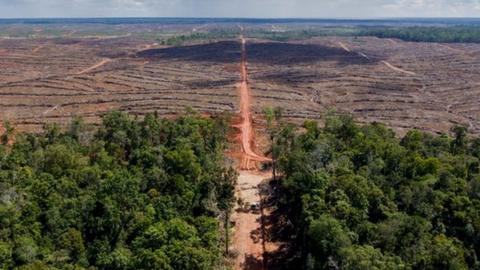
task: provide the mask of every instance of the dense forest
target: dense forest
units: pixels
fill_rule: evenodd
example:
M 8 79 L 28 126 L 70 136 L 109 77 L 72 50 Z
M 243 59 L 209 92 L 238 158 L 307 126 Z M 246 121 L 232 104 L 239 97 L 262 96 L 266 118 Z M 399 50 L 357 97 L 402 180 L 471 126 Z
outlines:
M 14 144 L 7 146 L 9 133 L 2 137 L 3 144 L 0 148 L 0 269 L 116 269 L 219 269 L 223 263 L 223 252 L 225 244 L 223 223 L 234 202 L 234 186 L 237 176 L 234 170 L 226 167 L 223 154 L 228 121 L 222 116 L 206 119 L 192 113 L 174 120 L 159 119 L 154 113 L 140 120 L 119 112 L 112 112 L 105 116 L 101 125 L 91 130 L 78 118 L 63 132 L 55 125 L 46 126 L 43 134 L 17 134 Z
M 394 27 L 380 26 L 333 26 L 331 27 L 313 27 L 306 29 L 293 29 L 281 31 L 273 31 L 265 29 L 251 29 L 247 31 L 248 37 L 265 39 L 283 42 L 293 40 L 301 40 L 316 37 L 339 36 L 355 37 L 362 36 L 372 36 L 382 38 L 394 38 L 406 41 L 421 42 L 463 43 L 480 43 L 480 28 L 477 26 L 398 26 Z
M 382 38 L 394 38 L 406 41 L 422 42 L 461 43 L 480 43 L 480 28 L 477 26 L 457 26 L 327 26 L 314 26 L 302 28 L 282 28 L 275 30 L 263 28 L 247 28 L 245 33 L 248 38 L 254 38 L 271 40 L 281 42 L 296 40 L 302 40 L 317 37 L 342 36 L 349 37 L 368 36 Z M 211 29 L 205 32 L 195 32 L 168 37 L 160 40 L 161 44 L 172 46 L 180 46 L 200 41 L 211 41 L 223 39 L 236 39 L 240 33 L 239 29 L 231 28 L 224 28 L 220 29 Z
M 400 139 L 396 137 L 393 131 L 377 123 L 361 126 L 357 125 L 350 116 L 329 114 L 325 119 L 325 128 L 319 128 L 316 122 L 306 122 L 300 131 L 278 121 L 270 121 L 270 134 L 274 143 L 272 148 L 279 172 L 278 187 L 278 212 L 285 217 L 279 219 L 277 236 L 287 242 L 292 241 L 289 259 L 294 258 L 288 268 L 303 269 L 432 269 L 480 269 L 480 138 L 468 138 L 466 127 L 457 127 L 452 130 L 453 136 L 441 135 L 437 136 L 413 130 Z
M 192 42 L 204 41 L 208 41 L 210 43 L 216 40 L 227 39 L 237 39 L 240 33 L 239 29 L 234 29 L 226 28 L 224 29 L 212 29 L 207 32 L 195 32 L 188 34 L 184 34 L 172 36 L 168 38 L 161 40 L 160 41 L 162 45 L 175 46 L 180 46 L 187 45 Z
M 466 26 L 432 27 L 423 27 L 418 26 L 414 27 L 369 27 L 364 29 L 360 29 L 355 35 L 364 36 L 375 36 L 381 38 L 397 38 L 405 41 L 424 42 L 433 42 L 456 43 L 476 43 L 480 42 L 480 28 L 477 26 Z
M 174 120 L 160 119 L 154 113 L 139 119 L 120 112 L 113 112 L 104 116 L 101 124 L 93 129 L 76 118 L 65 131 L 54 125 L 47 125 L 43 134 L 17 134 L 12 145 L 10 127 L 1 139 L 0 154 L 0 269 L 42 270 L 65 269 L 223 269 L 228 216 L 234 202 L 234 187 L 237 175 L 233 169 L 226 167 L 224 152 L 229 123 L 228 118 L 221 115 L 207 119 L 191 113 Z M 459 126 L 452 129 L 452 135 L 433 135 L 412 129 L 402 138 L 396 137 L 393 131 L 377 123 L 359 126 L 350 115 L 328 113 L 324 118 L 325 126 L 321 129 L 316 122 L 307 121 L 301 129 L 281 121 L 281 110 L 267 110 L 267 130 L 272 141 L 271 153 L 277 177 L 274 181 L 278 223 L 274 235 L 288 244 L 290 253 L 284 266 L 288 269 L 429 269 L 480 269 L 480 138 L 467 137 L 467 129 Z
M 316 37 L 339 36 L 352 36 L 356 35 L 360 33 L 356 27 L 342 27 L 311 27 L 303 29 L 293 29 L 279 30 L 273 31 L 269 29 L 247 29 L 246 34 L 249 38 L 255 38 L 264 39 L 282 42 L 294 40 L 302 40 L 311 38 Z

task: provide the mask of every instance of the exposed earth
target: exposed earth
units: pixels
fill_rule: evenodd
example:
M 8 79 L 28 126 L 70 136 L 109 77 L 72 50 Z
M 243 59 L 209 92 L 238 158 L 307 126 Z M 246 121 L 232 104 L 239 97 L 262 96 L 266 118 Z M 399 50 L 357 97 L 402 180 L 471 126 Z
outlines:
M 235 269 L 257 269 L 261 270 L 266 269 L 264 257 L 265 249 L 265 243 L 264 212 L 260 188 L 263 181 L 268 182 L 271 174 L 258 172 L 259 162 L 268 162 L 270 159 L 254 152 L 256 138 L 252 127 L 251 106 L 251 95 L 249 90 L 247 64 L 246 39 L 242 36 L 240 37 L 241 43 L 241 62 L 240 66 L 241 80 L 239 88 L 240 94 L 240 113 L 241 123 L 238 127 L 240 131 L 239 142 L 241 146 L 240 160 L 239 165 L 241 171 L 238 180 L 236 194 L 238 201 L 233 218 L 236 225 L 234 233 L 233 249 L 238 254 L 235 262 Z
M 249 86 L 253 97 L 251 118 L 255 128 L 261 128 L 264 106 L 281 106 L 287 120 L 298 123 L 308 118 L 320 120 L 323 113 L 332 109 L 353 113 L 360 122 L 383 122 L 401 133 L 410 127 L 432 132 L 448 132 L 452 125 L 464 124 L 474 133 L 479 133 L 480 73 L 480 44 L 466 44 L 412 43 L 389 39 L 324 37 L 301 41 L 279 42 L 250 39 L 246 45 L 249 52 Z M 169 47 L 156 44 L 150 40 L 140 40 L 127 37 L 99 38 L 26 39 L 22 40 L 0 39 L 0 119 L 11 121 L 17 130 L 39 131 L 44 123 L 55 122 L 67 124 L 73 116 L 82 116 L 89 122 L 97 122 L 106 111 L 117 109 L 140 115 L 157 110 L 160 115 L 169 116 L 183 112 L 187 106 L 206 114 L 227 111 L 235 114 L 242 110 L 238 88 L 238 65 L 242 57 L 240 40 L 222 40 L 179 47 Z

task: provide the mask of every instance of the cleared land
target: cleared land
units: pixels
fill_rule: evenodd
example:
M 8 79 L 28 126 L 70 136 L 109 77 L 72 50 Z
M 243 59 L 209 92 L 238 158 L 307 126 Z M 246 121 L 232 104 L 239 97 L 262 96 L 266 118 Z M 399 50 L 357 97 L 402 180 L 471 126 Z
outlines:
M 305 118 L 320 119 L 323 112 L 331 109 L 353 113 L 360 122 L 383 122 L 401 133 L 411 127 L 431 132 L 447 132 L 452 125 L 461 124 L 468 126 L 471 132 L 479 133 L 480 73 L 480 65 L 479 44 L 457 44 L 417 43 L 374 38 L 349 38 L 327 37 L 294 42 L 284 43 L 261 41 L 248 43 L 249 58 L 250 84 L 256 102 L 254 106 L 258 116 L 264 106 L 276 106 L 284 108 L 284 115 L 294 122 L 302 122 Z
M 105 40 L 93 39 L 72 40 L 68 39 L 56 40 L 0 40 L 1 55 L 0 62 L 0 119 L 11 121 L 18 130 L 39 131 L 45 122 L 68 123 L 73 116 L 82 116 L 89 122 L 97 122 L 102 114 L 113 109 L 117 109 L 139 115 L 155 111 L 164 116 L 175 115 L 189 107 L 204 113 L 211 113 L 227 111 L 236 112 L 238 108 L 238 94 L 236 90 L 239 75 L 238 70 L 240 47 L 237 42 L 212 44 L 204 51 L 198 52 L 193 48 L 163 48 L 159 47 L 146 50 L 136 49 L 152 46 L 146 43 L 127 38 Z M 217 51 L 221 52 L 221 57 L 225 58 L 222 63 L 208 58 Z M 203 59 L 189 60 L 200 55 L 203 54 Z M 41 50 L 31 52 L 41 46 Z
M 100 116 L 109 110 L 117 109 L 140 115 L 154 110 L 163 116 L 175 115 L 189 107 L 206 114 L 225 111 L 239 113 L 241 109 L 238 86 L 242 79 L 238 71 L 242 59 L 240 40 L 193 40 L 194 44 L 178 47 L 163 46 L 158 38 L 139 37 L 132 27 L 124 29 L 118 25 L 116 30 L 94 37 L 80 27 L 64 29 L 60 38 L 0 38 L 0 119 L 11 121 L 17 130 L 39 131 L 46 122 L 68 123 L 73 116 L 82 116 L 89 122 L 98 122 Z M 373 38 L 322 37 L 299 41 L 279 42 L 247 38 L 249 86 L 252 97 L 252 121 L 258 132 L 263 126 L 263 109 L 266 105 L 283 107 L 285 117 L 292 122 L 300 123 L 307 118 L 320 120 L 322 113 L 332 109 L 353 113 L 361 122 L 383 122 L 400 132 L 413 127 L 432 132 L 447 132 L 454 124 L 464 124 L 474 133 L 479 133 L 480 44 L 451 44 L 406 42 L 398 40 Z M 141 26 L 138 30 L 157 37 L 164 33 L 169 35 L 208 32 L 210 25 L 190 25 L 181 27 Z

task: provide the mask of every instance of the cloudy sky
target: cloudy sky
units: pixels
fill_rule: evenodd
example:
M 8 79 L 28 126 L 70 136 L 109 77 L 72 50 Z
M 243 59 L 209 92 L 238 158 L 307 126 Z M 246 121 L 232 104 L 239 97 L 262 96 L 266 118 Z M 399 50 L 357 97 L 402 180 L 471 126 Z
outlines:
M 0 0 L 0 18 L 50 17 L 126 17 L 131 16 L 142 17 L 269 17 L 347 18 L 363 18 L 404 17 L 480 17 L 480 0 Z

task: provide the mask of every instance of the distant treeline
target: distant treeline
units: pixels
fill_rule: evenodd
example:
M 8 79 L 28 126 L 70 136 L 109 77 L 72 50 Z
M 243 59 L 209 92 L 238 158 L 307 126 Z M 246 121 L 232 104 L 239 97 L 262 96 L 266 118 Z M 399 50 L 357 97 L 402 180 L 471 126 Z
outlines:
M 406 41 L 421 42 L 465 43 L 480 43 L 480 27 L 469 25 L 463 25 L 461 26 L 334 26 L 324 27 L 292 28 L 269 29 L 263 28 L 250 28 L 245 31 L 245 36 L 252 38 L 264 39 L 282 42 L 293 40 L 302 40 L 316 37 L 339 36 L 353 37 L 366 36 L 372 36 L 380 38 L 394 38 Z M 240 33 L 237 28 L 219 28 L 201 32 L 193 32 L 189 34 L 176 35 L 165 39 L 161 41 L 162 44 L 172 46 L 179 46 L 184 45 L 190 42 L 205 40 L 232 39 L 237 38 Z
M 467 43 L 475 43 L 480 42 L 480 28 L 472 26 L 453 26 L 451 27 L 397 27 L 387 28 L 383 27 L 379 28 L 370 28 L 361 30 L 355 35 L 364 36 L 375 36 L 381 38 L 396 38 L 407 41 L 424 42 Z
M 263 29 L 252 29 L 247 32 L 247 36 L 251 38 L 267 39 L 269 40 L 280 41 L 299 40 L 306 39 L 314 37 L 327 36 L 350 36 L 354 35 L 359 32 L 356 28 L 348 27 L 335 27 L 333 28 L 323 28 L 301 29 L 294 29 L 282 31 L 274 31 Z
M 283 25 L 292 24 L 315 24 L 320 25 L 324 24 L 333 25 L 387 25 L 398 24 L 421 25 L 480 25 L 480 19 L 476 18 L 413 18 L 391 19 L 338 19 L 276 18 L 278 19 L 266 18 L 205 18 L 145 17 L 118 17 L 114 18 L 18 18 L 8 19 L 0 18 L 0 24 L 52 25 L 83 25 L 87 24 L 108 25 L 137 25 L 141 24 L 162 25 L 184 25 L 207 24 L 224 24 L 228 25 L 247 24 L 253 25 L 272 24 L 279 24 Z
M 176 35 L 163 40 L 160 42 L 164 45 L 173 46 L 180 46 L 184 45 L 189 42 L 204 40 L 209 40 L 209 41 L 221 39 L 231 39 L 235 38 L 239 36 L 239 30 L 230 29 L 226 28 L 227 29 L 217 29 L 211 30 L 207 32 L 196 32 L 189 34 Z
M 273 31 L 265 29 L 253 29 L 248 32 L 248 36 L 252 38 L 258 38 L 278 41 L 301 40 L 315 37 L 330 36 L 373 36 L 381 38 L 397 38 L 405 41 L 424 42 L 464 43 L 475 43 L 480 42 L 480 28 L 473 26 L 426 26 L 404 27 L 378 26 L 372 27 L 326 27 L 306 29 L 292 29 L 284 31 Z

